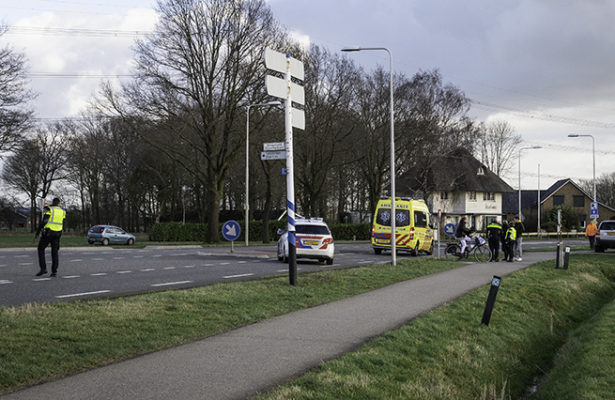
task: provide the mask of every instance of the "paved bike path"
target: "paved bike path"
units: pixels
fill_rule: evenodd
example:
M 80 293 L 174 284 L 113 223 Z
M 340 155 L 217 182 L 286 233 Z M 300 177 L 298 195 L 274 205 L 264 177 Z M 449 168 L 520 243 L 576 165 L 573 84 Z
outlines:
M 175 399 L 243 399 L 297 376 L 322 362 L 356 349 L 371 338 L 401 326 L 414 318 L 471 290 L 490 283 L 493 275 L 504 276 L 537 262 L 554 258 L 553 252 L 545 253 L 526 253 L 523 262 L 472 263 L 456 269 L 398 283 L 349 298 L 277 317 L 195 342 L 148 354 L 48 383 L 42 384 L 0 397 L 1 400 L 72 399 L 106 400 Z M 476 322 L 480 322 L 481 315 L 476 315 Z

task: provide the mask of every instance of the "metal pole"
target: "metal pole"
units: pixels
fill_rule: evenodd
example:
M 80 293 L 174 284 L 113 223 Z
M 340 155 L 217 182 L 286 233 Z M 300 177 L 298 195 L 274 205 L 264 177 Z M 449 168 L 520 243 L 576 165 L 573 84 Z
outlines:
M 592 139 L 593 159 L 593 198 L 594 202 L 597 202 L 596 187 L 596 182 L 595 163 L 595 140 L 593 135 L 589 135 Z
M 538 195 L 538 201 L 537 205 L 538 209 L 537 220 L 537 231 L 538 237 L 541 237 L 541 207 L 540 178 L 540 164 L 538 164 L 538 192 L 537 197 Z
M 520 170 L 521 150 L 524 148 L 520 148 L 519 150 L 518 163 L 518 217 L 520 221 L 521 219 L 521 175 Z
M 391 241 L 392 261 L 392 265 L 396 266 L 396 215 L 395 198 L 396 194 L 395 185 L 395 152 L 394 129 L 394 103 L 393 80 L 392 54 L 387 48 L 383 49 L 388 52 L 390 61 L 390 148 L 391 190 L 391 207 L 392 211 L 391 228 Z
M 287 223 L 289 258 L 288 256 L 289 266 L 289 281 L 292 286 L 297 284 L 296 246 L 295 215 L 294 171 L 292 119 L 291 82 L 290 61 L 291 57 L 288 53 L 286 56 L 287 64 L 286 74 L 287 90 L 287 97 L 285 101 L 285 115 L 286 147 L 287 157 L 286 161 L 287 199 L 287 209 L 288 225 Z
M 245 213 L 245 225 L 244 229 L 245 241 L 245 247 L 249 246 L 249 183 L 249 113 L 251 105 L 248 105 L 246 109 L 246 157 L 245 180 L 245 207 L 244 205 Z

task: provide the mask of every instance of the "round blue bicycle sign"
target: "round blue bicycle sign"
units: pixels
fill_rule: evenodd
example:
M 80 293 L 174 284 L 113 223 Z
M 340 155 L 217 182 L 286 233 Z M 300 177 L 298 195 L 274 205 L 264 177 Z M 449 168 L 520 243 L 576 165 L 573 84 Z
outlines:
M 455 233 L 455 225 L 451 223 L 449 223 L 444 226 L 444 231 L 445 235 L 449 236 L 453 236 Z
M 241 233 L 241 229 L 239 223 L 233 220 L 229 220 L 224 223 L 222 227 L 222 234 L 225 239 L 229 241 L 234 241 L 238 239 Z

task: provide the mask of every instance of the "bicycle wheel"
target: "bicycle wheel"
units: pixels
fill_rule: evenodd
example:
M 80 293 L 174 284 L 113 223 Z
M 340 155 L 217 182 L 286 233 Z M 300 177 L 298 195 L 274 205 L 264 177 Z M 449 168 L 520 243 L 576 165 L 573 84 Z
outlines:
M 445 253 L 445 257 L 448 259 L 455 259 L 459 257 L 460 249 L 459 245 L 454 244 L 450 244 L 446 246 Z
M 477 262 L 488 262 L 491 258 L 491 250 L 485 245 L 481 245 L 483 246 L 474 247 L 476 248 L 472 251 L 474 252 L 474 256 Z

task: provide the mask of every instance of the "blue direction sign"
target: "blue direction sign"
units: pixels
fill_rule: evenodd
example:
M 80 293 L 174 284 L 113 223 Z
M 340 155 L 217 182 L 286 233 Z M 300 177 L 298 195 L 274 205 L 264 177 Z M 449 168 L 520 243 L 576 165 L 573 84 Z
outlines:
M 238 239 L 241 233 L 241 229 L 239 223 L 233 220 L 229 220 L 224 223 L 222 227 L 222 234 L 225 239 L 229 241 L 234 241 Z
M 591 202 L 590 205 L 590 218 L 596 218 L 596 220 L 599 216 L 598 207 L 598 202 Z
M 444 231 L 445 235 L 449 236 L 453 236 L 455 233 L 455 225 L 451 223 L 449 223 L 444 226 Z

